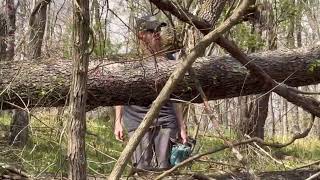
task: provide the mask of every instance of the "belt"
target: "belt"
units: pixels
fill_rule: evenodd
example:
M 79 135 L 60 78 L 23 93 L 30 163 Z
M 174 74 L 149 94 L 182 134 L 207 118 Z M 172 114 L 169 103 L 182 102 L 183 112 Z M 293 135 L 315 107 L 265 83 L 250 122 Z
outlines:
M 169 128 L 168 125 L 153 125 L 149 127 L 150 131 L 152 129 L 158 129 L 156 128 L 162 129 Z

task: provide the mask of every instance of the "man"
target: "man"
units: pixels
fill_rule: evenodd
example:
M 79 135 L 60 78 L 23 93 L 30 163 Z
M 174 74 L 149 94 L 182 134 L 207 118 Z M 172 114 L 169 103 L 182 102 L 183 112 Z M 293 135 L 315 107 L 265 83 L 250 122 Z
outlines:
M 138 169 L 143 169 L 147 170 L 154 169 L 152 162 L 153 155 L 155 155 L 156 164 L 155 168 L 160 169 L 167 169 L 171 167 L 169 161 L 170 153 L 171 149 L 170 138 L 176 138 L 178 132 L 184 144 L 187 142 L 187 133 L 186 126 L 183 120 L 182 109 L 180 105 L 168 101 L 161 109 L 158 116 L 154 121 L 152 126 L 149 129 L 140 142 L 132 156 L 133 165 Z M 164 54 L 161 50 L 161 40 L 160 33 L 161 27 L 166 26 L 166 23 L 160 22 L 153 16 L 147 16 L 137 19 L 137 25 L 138 31 L 137 35 L 141 46 L 141 49 L 145 55 L 162 56 L 166 56 L 169 60 L 174 57 L 170 54 Z M 140 124 L 150 107 L 131 105 L 129 106 L 116 106 L 116 118 L 114 134 L 118 140 L 123 141 L 124 135 L 122 125 L 123 123 L 127 130 L 130 138 Z

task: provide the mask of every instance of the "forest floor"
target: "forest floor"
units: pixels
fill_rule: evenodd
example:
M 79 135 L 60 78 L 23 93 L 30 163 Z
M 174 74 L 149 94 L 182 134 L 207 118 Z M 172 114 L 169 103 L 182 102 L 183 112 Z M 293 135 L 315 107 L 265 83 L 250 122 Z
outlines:
M 280 171 L 274 171 L 257 173 L 256 175 L 256 179 L 265 180 L 304 180 L 320 172 L 320 169 L 299 169 L 301 170 Z M 197 173 L 190 173 L 190 175 L 169 176 L 163 179 L 172 180 L 174 179 L 179 180 L 214 180 L 212 179 L 219 180 L 248 180 L 253 179 L 250 176 L 245 173 L 236 173 L 238 172 L 222 174 L 218 175 L 214 175 L 214 172 L 213 172 L 206 175 Z M 156 176 L 137 176 L 128 179 L 137 180 L 149 179 L 154 179 Z M 316 177 L 313 179 L 320 179 L 320 177 Z
M 6 138 L 9 127 L 10 121 L 8 117 L 0 117 L 0 179 L 6 179 L 6 175 L 10 175 L 10 179 L 21 179 L 21 175 L 25 174 L 33 179 L 65 179 L 67 173 L 66 152 L 66 143 L 63 123 L 59 122 L 56 118 L 50 117 L 45 112 L 45 115 L 38 114 L 40 121 L 33 119 L 31 120 L 29 141 L 25 147 L 21 148 L 12 146 L 8 146 Z M 295 180 L 306 179 L 320 171 L 319 161 L 320 159 L 320 141 L 316 138 L 308 138 L 298 141 L 287 147 L 280 149 L 265 148 L 265 152 L 253 145 L 248 145 L 240 152 L 247 157 L 251 168 L 260 179 L 270 180 L 277 179 Z M 116 160 L 119 156 L 125 144 L 121 144 L 114 139 L 112 128 L 112 123 L 104 118 L 95 118 L 87 120 L 87 131 L 86 144 L 89 179 L 105 179 L 111 171 Z M 240 163 L 239 163 L 230 150 L 225 150 L 201 158 L 189 165 L 173 173 L 175 174 L 164 179 L 182 179 L 180 180 L 203 179 L 249 179 Z M 197 145 L 193 154 L 207 152 L 213 147 L 218 147 L 222 145 L 222 141 L 208 132 L 201 134 L 197 140 Z M 140 180 L 145 179 L 151 180 L 160 174 L 149 174 L 131 177 L 124 179 L 136 179 Z M 227 137 L 231 139 L 235 137 L 230 133 L 226 133 Z M 131 170 L 128 166 L 124 172 L 124 176 Z M 278 141 L 287 140 L 282 137 L 275 139 Z

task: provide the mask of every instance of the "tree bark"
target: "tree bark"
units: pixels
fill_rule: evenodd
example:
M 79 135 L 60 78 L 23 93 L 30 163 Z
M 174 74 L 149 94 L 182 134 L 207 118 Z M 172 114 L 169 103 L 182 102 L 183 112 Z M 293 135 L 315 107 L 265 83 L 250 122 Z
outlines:
M 200 11 L 198 16 L 205 20 L 209 23 L 213 25 L 215 25 L 215 24 L 219 18 L 224 8 L 227 1 L 211 0 L 202 0 L 201 2 L 200 0 L 201 6 Z
M 17 109 L 13 110 L 10 126 L 10 130 L 9 134 L 8 143 L 11 145 L 22 147 L 27 144 L 28 136 L 29 115 L 25 110 Z M 7 27 L 6 38 L 7 43 L 6 46 L 7 47 L 5 55 L 5 60 L 11 61 L 14 60 L 15 50 L 15 41 L 16 19 L 16 8 L 14 2 L 14 0 L 6 0 L 7 21 L 5 26 Z
M 91 5 L 93 10 L 92 15 L 93 13 L 93 17 L 92 19 L 94 23 L 92 23 L 95 36 L 96 44 L 94 50 L 95 55 L 99 56 L 100 57 L 104 57 L 106 53 L 106 49 L 105 44 L 107 42 L 104 42 L 105 38 L 104 36 L 102 26 L 103 28 L 103 23 L 101 23 L 101 18 L 100 5 L 98 1 L 99 0 L 93 0 Z
M 8 29 L 7 44 L 7 60 L 11 60 L 14 58 L 15 50 L 15 33 L 16 27 L 15 22 L 16 24 L 16 8 L 14 4 L 14 0 L 6 0 L 6 5 L 8 20 L 7 24 Z
M 7 32 L 7 27 L 6 29 L 7 25 L 5 15 L 2 13 L 0 13 L 0 61 L 2 61 L 6 59 L 6 50 L 7 46 L 5 41 Z
M 85 0 L 76 0 L 73 4 L 73 22 L 74 26 L 73 39 L 73 59 L 72 82 L 70 90 L 70 119 L 68 125 L 68 158 L 69 170 L 68 175 L 69 179 L 82 180 L 87 179 L 87 173 L 86 169 L 87 165 L 86 159 L 85 144 L 86 120 L 86 112 L 87 86 L 88 64 L 89 60 L 88 43 L 90 31 L 89 1 Z
M 273 50 L 277 49 L 277 38 L 278 40 L 277 33 L 276 28 L 277 28 L 275 20 L 276 19 L 273 10 L 274 12 L 273 2 L 269 2 L 265 1 L 264 4 L 266 5 L 267 17 L 266 25 L 267 27 L 267 45 L 269 50 Z
M 264 139 L 264 129 L 265 123 L 268 113 L 268 105 L 270 94 L 271 93 L 266 93 L 268 94 L 261 94 L 258 96 L 259 98 L 250 103 L 250 107 L 248 111 L 249 111 L 246 115 L 247 120 L 243 121 L 240 121 L 240 129 L 241 135 L 247 134 L 251 137 L 257 137 L 261 139 Z
M 29 57 L 33 59 L 33 58 L 37 58 L 41 56 L 41 51 L 43 40 L 46 25 L 47 9 L 47 5 L 52 1 L 50 0 L 40 0 L 34 8 L 31 14 L 29 24 L 30 29 L 30 33 L 28 47 L 29 51 L 28 52 Z
M 276 133 L 276 120 L 275 113 L 275 109 L 272 103 L 274 102 L 273 99 L 273 95 L 271 92 L 270 97 L 270 103 L 271 101 L 270 106 L 271 115 L 272 125 L 272 134 L 271 138 L 274 138 Z
M 308 22 L 312 30 L 312 32 L 316 37 L 314 38 L 320 40 L 320 30 L 318 21 L 315 14 L 317 13 L 315 12 L 313 12 L 311 8 L 309 8 L 315 5 L 315 4 L 313 3 L 317 1 L 312 2 L 314 1 L 309 1 L 309 4 L 307 3 L 308 1 L 306 0 L 302 1 L 304 2 L 304 8 Z
M 286 32 L 287 30 L 287 34 L 286 41 L 287 39 L 286 45 L 287 43 L 287 48 L 294 48 L 295 46 L 295 39 L 294 35 L 295 27 L 295 17 L 296 16 L 292 15 L 289 17 L 287 29 Z M 294 7 L 294 2 L 295 1 L 291 2 L 292 4 L 293 2 L 293 4 L 289 6 Z
M 151 103 L 158 93 L 178 62 L 161 60 L 157 63 L 158 69 L 157 71 L 152 57 L 147 63 L 135 62 L 118 63 L 114 61 L 91 61 L 90 66 L 88 84 L 88 97 L 87 104 L 92 107 L 103 106 L 111 106 L 119 104 L 138 104 L 142 105 Z M 64 106 L 66 98 L 69 92 L 71 73 L 71 62 L 64 59 L 59 60 L 55 59 L 50 59 L 46 61 L 4 62 L 0 62 L 0 89 L 2 102 L 2 109 L 12 109 L 11 102 L 19 106 L 23 106 L 22 99 L 29 107 L 42 106 Z M 199 58 L 193 66 L 198 73 L 198 78 L 208 98 L 212 100 L 266 92 L 258 78 L 250 74 L 246 79 L 248 71 L 234 59 L 229 56 L 218 57 L 212 56 L 211 57 Z M 249 57 L 275 80 L 291 86 L 301 86 L 320 83 L 320 69 L 319 65 L 320 53 L 320 47 L 316 47 L 308 50 L 304 49 L 298 49 L 286 51 L 282 50 L 251 54 Z M 192 79 L 187 75 L 172 94 L 171 97 L 186 100 L 194 99 L 198 94 Z M 201 98 L 197 98 L 192 102 L 201 102 Z M 123 62 L 131 60 L 123 58 Z
M 302 1 L 298 1 L 296 2 L 298 9 L 298 10 L 295 23 L 296 23 L 296 38 L 297 46 L 298 48 L 302 47 L 302 22 L 302 11 L 303 3 Z M 295 106 L 294 109 L 295 113 L 295 117 L 293 117 L 294 125 L 298 131 L 299 133 L 300 131 L 300 119 L 299 110 L 298 106 Z
M 256 96 L 260 98 L 256 100 L 256 97 L 250 96 L 245 98 L 244 103 L 240 106 L 240 110 L 243 111 L 240 116 L 240 122 L 239 131 L 241 136 L 244 137 L 244 135 L 248 135 L 252 137 L 258 137 L 262 139 L 264 139 L 264 127 L 268 112 L 268 105 L 270 92 L 265 95 L 263 93 Z M 256 36 L 260 39 L 261 39 L 262 33 L 262 29 L 260 28 L 255 27 L 258 26 L 262 26 L 262 24 L 252 23 L 251 26 L 251 35 L 254 35 L 255 32 L 257 32 Z M 249 52 L 254 52 L 259 51 L 259 46 L 254 45 L 250 47 L 249 48 Z
M 29 127 L 28 129 L 29 123 L 29 117 L 27 112 L 22 110 L 14 109 L 12 114 L 12 118 L 10 126 L 10 131 L 8 141 L 10 145 L 19 146 L 17 147 L 22 147 L 27 144 L 28 139 L 29 135 L 28 137 Z

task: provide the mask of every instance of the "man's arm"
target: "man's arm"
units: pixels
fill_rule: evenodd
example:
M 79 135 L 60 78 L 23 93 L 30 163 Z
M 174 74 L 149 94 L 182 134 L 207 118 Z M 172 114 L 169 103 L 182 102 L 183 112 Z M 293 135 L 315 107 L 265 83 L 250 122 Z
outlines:
M 183 104 L 177 103 L 172 104 L 174 105 L 175 112 L 177 117 L 177 122 L 179 127 L 180 133 L 180 137 L 182 138 L 182 142 L 183 144 L 187 143 L 188 136 L 187 133 L 187 127 L 184 120 L 183 116 L 183 112 L 182 105 Z
M 117 140 L 122 141 L 123 141 L 124 137 L 122 124 L 123 114 L 123 106 L 115 106 L 115 124 L 114 133 Z

